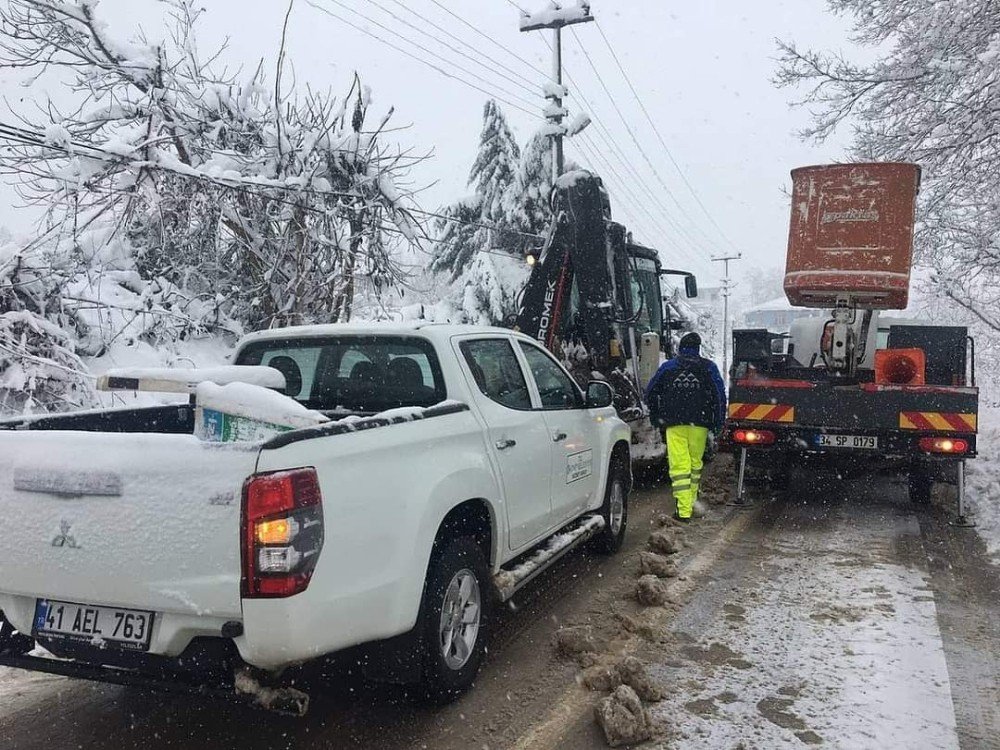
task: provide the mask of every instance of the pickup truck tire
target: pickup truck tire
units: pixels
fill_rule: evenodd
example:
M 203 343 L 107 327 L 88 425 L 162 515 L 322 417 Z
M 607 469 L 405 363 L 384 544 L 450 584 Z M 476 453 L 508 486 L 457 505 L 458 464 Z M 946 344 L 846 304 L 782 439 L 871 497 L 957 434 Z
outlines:
M 422 685 L 424 697 L 429 703 L 442 704 L 452 701 L 472 686 L 486 652 L 491 616 L 493 591 L 489 568 L 480 546 L 473 537 L 462 537 L 445 542 L 432 556 L 421 609 L 421 623 L 424 664 Z
M 604 528 L 594 539 L 595 548 L 606 554 L 612 554 L 618 551 L 623 544 L 627 526 L 628 514 L 629 484 L 628 469 L 620 459 L 613 459 L 610 467 L 604 502 L 600 510 L 605 522 Z

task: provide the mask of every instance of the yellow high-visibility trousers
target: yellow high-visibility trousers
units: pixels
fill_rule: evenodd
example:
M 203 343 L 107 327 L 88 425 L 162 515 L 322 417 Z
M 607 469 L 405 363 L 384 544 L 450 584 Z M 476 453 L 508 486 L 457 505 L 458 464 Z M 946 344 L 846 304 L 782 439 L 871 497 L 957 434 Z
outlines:
M 697 498 L 703 465 L 703 459 L 708 437 L 708 428 L 692 425 L 679 425 L 666 427 L 665 436 L 669 472 L 673 494 L 677 507 L 677 515 L 682 518 L 691 518 L 694 502 Z

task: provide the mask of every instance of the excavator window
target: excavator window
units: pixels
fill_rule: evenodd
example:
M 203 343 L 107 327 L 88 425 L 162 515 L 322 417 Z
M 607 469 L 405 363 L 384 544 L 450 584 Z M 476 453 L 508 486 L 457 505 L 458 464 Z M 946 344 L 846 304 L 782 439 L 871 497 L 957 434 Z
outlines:
M 629 282 L 632 309 L 635 319 L 634 323 L 637 339 L 645 333 L 652 332 L 662 336 L 662 305 L 659 276 L 654 262 L 644 258 L 634 258 Z

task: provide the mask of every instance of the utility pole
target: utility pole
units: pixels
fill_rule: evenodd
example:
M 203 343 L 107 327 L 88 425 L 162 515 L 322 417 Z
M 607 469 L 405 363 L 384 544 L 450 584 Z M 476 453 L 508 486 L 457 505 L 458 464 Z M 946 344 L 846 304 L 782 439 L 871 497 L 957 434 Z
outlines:
M 520 26 L 521 32 L 549 29 L 553 29 L 553 56 L 552 89 L 545 94 L 550 101 L 545 110 L 546 117 L 553 126 L 552 141 L 553 179 L 558 178 L 564 170 L 563 138 L 565 134 L 565 128 L 562 124 L 566 111 L 563 106 L 562 59 L 562 27 L 594 21 L 594 17 L 590 13 L 590 0 L 579 0 L 575 6 L 564 6 L 554 0 L 550 0 L 549 6 L 546 10 L 531 14 L 522 11 Z
M 741 252 L 734 255 L 711 257 L 712 262 L 722 262 L 724 266 L 723 291 L 724 305 L 723 344 L 723 376 L 728 380 L 729 376 L 728 369 L 728 359 L 729 337 L 728 331 L 729 321 L 729 299 L 731 295 L 731 280 L 729 272 L 729 265 L 730 261 L 740 260 L 742 256 Z

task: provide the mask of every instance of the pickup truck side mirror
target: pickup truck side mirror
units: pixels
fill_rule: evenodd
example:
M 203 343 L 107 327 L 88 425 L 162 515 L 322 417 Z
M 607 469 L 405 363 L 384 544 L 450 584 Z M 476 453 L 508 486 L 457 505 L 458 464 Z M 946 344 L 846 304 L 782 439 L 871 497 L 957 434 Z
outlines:
M 588 383 L 586 394 L 586 407 L 591 409 L 604 408 L 612 405 L 614 396 L 613 390 L 607 382 L 595 380 Z

